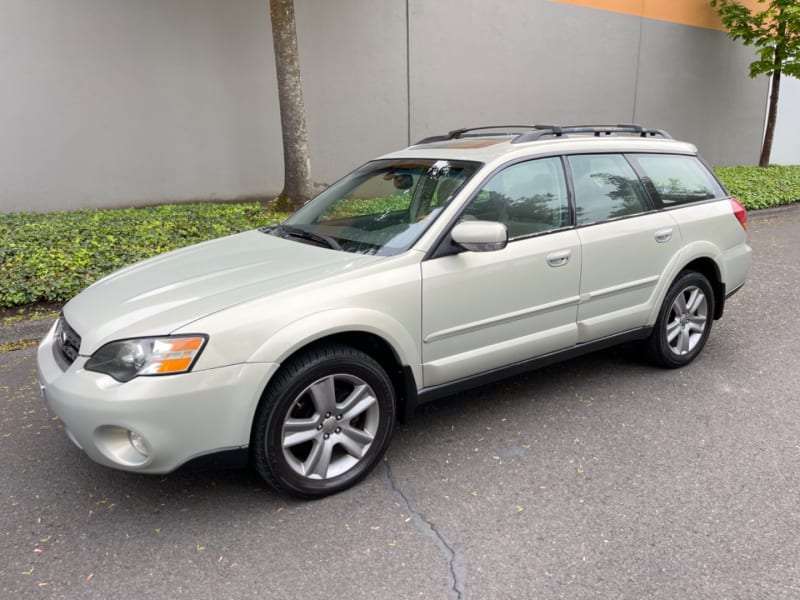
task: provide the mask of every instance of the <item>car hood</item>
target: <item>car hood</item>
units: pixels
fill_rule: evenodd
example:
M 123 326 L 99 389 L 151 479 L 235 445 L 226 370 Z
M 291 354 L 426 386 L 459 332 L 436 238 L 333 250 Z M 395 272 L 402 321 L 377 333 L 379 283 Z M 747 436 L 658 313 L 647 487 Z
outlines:
M 259 231 L 250 231 L 177 250 L 127 267 L 96 282 L 70 301 L 64 308 L 65 318 L 82 337 L 81 354 L 91 354 L 103 344 L 116 339 L 168 334 L 202 317 L 240 303 L 371 264 L 381 258 L 337 251 L 279 238 Z

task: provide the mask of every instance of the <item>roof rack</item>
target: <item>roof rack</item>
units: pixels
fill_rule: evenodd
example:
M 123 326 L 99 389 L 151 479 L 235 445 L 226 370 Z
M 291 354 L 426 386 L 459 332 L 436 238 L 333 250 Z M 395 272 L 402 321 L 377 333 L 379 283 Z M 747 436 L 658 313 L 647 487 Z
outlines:
M 596 137 L 616 135 L 628 135 L 642 137 L 659 137 L 672 140 L 672 135 L 661 129 L 649 129 L 637 124 L 617 124 L 615 125 L 571 125 L 567 126 L 549 125 L 535 125 L 532 131 L 522 134 L 513 139 L 512 143 L 523 143 L 537 140 L 547 136 L 558 137 L 571 134 L 591 134 Z
M 643 137 L 660 137 L 666 139 L 672 139 L 672 135 L 661 129 L 649 129 L 637 124 L 625 124 L 605 125 L 601 124 L 587 125 L 554 125 L 539 124 L 535 125 L 498 125 L 456 129 L 444 134 L 427 137 L 417 142 L 417 144 L 423 144 L 469 137 L 500 135 L 516 135 L 510 142 L 515 144 L 535 141 L 545 137 L 560 137 L 572 134 L 591 134 L 596 137 L 619 135 L 625 135 Z M 522 133 L 509 131 L 510 129 L 521 130 L 527 130 Z
M 472 137 L 498 135 L 519 135 L 519 132 L 504 131 L 502 130 L 515 129 L 531 130 L 537 125 L 495 125 L 493 126 L 484 126 L 469 128 L 461 128 L 449 131 L 447 134 L 443 134 L 431 136 L 418 141 L 415 145 L 462 138 L 463 137 Z

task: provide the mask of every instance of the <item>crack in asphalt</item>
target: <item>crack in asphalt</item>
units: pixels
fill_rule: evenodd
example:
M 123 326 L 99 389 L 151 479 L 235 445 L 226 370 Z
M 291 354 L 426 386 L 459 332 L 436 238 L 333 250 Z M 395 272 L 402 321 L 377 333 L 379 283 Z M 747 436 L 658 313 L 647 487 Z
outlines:
M 450 588 L 450 597 L 455 600 L 466 600 L 467 567 L 464 558 L 439 530 L 418 511 L 414 507 L 407 495 L 402 491 L 394 478 L 388 461 L 383 461 L 383 471 L 384 479 L 390 490 L 401 499 L 417 530 L 424 535 L 434 541 L 447 563 L 448 569 L 448 580 Z

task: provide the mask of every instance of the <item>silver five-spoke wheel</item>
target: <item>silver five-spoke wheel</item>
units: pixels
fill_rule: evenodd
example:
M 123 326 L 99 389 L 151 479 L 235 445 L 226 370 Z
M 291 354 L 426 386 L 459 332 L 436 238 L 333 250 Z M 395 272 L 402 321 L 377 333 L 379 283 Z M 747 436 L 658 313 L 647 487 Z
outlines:
M 669 318 L 666 326 L 668 346 L 676 355 L 685 355 L 692 351 L 702 339 L 708 320 L 708 304 L 706 296 L 698 286 L 691 286 L 684 289 L 676 296 L 671 308 Z
M 676 368 L 688 364 L 701 352 L 708 338 L 714 318 L 715 300 L 714 292 L 707 276 L 697 271 L 687 270 L 679 274 L 668 290 L 661 307 L 657 320 L 645 346 L 648 355 L 652 362 L 667 368 Z
M 331 344 L 317 346 L 295 356 L 284 363 L 265 391 L 255 416 L 251 446 L 253 463 L 263 478 L 275 488 L 303 498 L 317 498 L 346 489 L 367 475 L 380 460 L 388 445 L 395 420 L 395 393 L 393 385 L 382 365 L 365 352 L 346 345 Z
M 317 380 L 300 393 L 294 402 L 283 425 L 282 438 L 283 455 L 288 465 L 299 475 L 316 479 L 325 479 L 343 474 L 357 464 L 369 450 L 377 431 L 380 420 L 380 410 L 374 390 L 361 378 L 350 374 L 338 373 Z

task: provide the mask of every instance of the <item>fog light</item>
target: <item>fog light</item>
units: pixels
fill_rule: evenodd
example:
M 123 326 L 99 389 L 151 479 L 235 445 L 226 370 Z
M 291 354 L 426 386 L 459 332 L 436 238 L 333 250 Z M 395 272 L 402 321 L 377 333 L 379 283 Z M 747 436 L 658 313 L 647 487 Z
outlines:
M 145 457 L 149 457 L 149 451 L 143 437 L 135 432 L 129 431 L 128 437 L 131 444 L 136 451 L 140 454 Z

